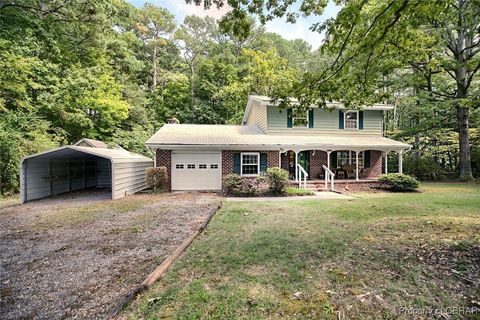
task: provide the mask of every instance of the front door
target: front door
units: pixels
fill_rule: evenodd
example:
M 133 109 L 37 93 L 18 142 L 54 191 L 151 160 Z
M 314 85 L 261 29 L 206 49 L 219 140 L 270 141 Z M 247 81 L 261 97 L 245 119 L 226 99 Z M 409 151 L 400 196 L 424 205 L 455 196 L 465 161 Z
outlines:
M 310 173 L 310 151 L 303 151 L 298 154 L 298 162 L 305 170 L 309 175 Z

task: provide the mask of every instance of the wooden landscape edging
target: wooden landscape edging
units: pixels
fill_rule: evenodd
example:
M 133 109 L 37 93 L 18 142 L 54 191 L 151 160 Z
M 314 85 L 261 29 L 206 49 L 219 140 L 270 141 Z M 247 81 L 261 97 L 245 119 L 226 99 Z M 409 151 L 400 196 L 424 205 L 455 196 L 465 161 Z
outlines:
M 197 236 L 205 230 L 208 224 L 213 217 L 216 212 L 221 208 L 222 204 L 221 202 L 213 208 L 212 208 L 207 217 L 198 230 L 195 231 L 195 232 L 182 242 L 180 246 L 176 248 L 174 252 L 167 257 L 153 272 L 148 275 L 142 283 L 127 294 L 119 304 L 117 307 L 115 307 L 108 317 L 108 319 L 115 319 L 123 309 L 125 307 L 138 295 L 147 290 L 158 280 L 164 276 L 166 272 L 175 260 L 184 252 Z

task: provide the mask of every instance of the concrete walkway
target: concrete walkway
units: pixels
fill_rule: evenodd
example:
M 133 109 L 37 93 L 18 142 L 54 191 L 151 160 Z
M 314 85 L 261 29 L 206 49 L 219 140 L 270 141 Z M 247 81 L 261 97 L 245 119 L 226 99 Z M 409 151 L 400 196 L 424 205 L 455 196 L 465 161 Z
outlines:
M 237 202 L 258 202 L 281 201 L 306 200 L 340 200 L 355 199 L 355 197 L 350 196 L 333 192 L 315 192 L 315 195 L 307 196 L 300 196 L 278 197 L 228 197 L 224 198 L 228 201 Z

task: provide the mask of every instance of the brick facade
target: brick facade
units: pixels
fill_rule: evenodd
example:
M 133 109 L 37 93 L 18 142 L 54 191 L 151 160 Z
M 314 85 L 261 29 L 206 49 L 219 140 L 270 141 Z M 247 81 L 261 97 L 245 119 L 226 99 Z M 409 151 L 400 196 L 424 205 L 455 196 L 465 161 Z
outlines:
M 279 151 L 266 151 L 250 150 L 240 151 L 226 150 L 222 150 L 222 176 L 224 177 L 229 174 L 233 173 L 234 169 L 234 153 L 249 152 L 254 152 L 267 153 L 267 163 L 268 167 L 279 167 Z
M 313 150 L 311 151 L 310 152 L 310 171 L 309 173 L 310 179 L 319 179 L 324 177 L 323 174 L 323 165 L 327 165 L 327 151 Z
M 171 174 L 171 151 L 169 150 L 165 150 L 157 149 L 156 152 L 156 165 L 157 167 L 164 166 L 167 168 L 168 178 L 167 187 L 168 185 L 168 190 L 171 190 L 171 178 L 170 180 Z
M 370 166 L 369 168 L 365 168 L 363 169 L 361 177 L 364 178 L 378 178 L 382 173 L 382 151 L 372 150 L 370 152 Z
M 233 154 L 239 152 L 256 152 L 267 153 L 267 159 L 268 167 L 279 167 L 279 151 L 246 150 L 244 151 L 222 150 L 222 175 L 223 179 L 227 175 L 233 173 L 233 169 L 234 163 Z M 370 168 L 364 168 L 360 177 L 368 179 L 377 178 L 382 174 L 382 151 L 370 150 Z M 323 170 L 322 166 L 327 164 L 327 153 L 324 151 L 317 150 L 315 152 L 310 150 L 310 170 L 309 174 L 311 179 L 319 179 L 321 174 L 323 174 Z M 171 174 L 172 170 L 171 165 L 171 150 L 166 150 L 156 149 L 156 167 L 163 166 L 167 167 L 168 177 L 168 189 L 171 190 Z M 281 167 L 288 171 L 288 153 L 281 153 Z M 350 188 L 354 189 L 358 186 L 350 186 Z

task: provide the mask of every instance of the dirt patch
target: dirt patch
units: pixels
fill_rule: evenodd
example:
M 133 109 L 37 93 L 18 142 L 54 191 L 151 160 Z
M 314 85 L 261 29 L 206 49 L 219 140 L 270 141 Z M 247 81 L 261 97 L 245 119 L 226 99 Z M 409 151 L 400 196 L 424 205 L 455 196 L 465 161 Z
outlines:
M 22 206 L 17 204 L 0 207 L 0 253 L 1 257 L 0 278 L 0 312 L 2 319 L 43 318 L 53 319 L 74 318 L 104 318 L 121 299 L 137 285 L 204 221 L 212 207 L 218 204 L 219 200 L 216 194 L 196 193 L 173 193 L 157 195 L 137 195 L 114 201 L 90 194 L 60 197 L 30 203 Z

